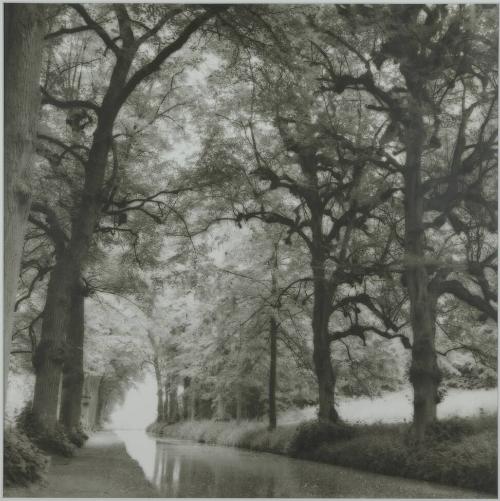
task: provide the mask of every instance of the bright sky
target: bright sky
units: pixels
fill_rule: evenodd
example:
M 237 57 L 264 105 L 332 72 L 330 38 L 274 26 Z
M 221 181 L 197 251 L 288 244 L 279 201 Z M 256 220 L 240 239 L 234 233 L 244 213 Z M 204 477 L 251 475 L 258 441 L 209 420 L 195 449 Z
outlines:
M 152 375 L 147 374 L 142 383 L 138 383 L 136 388 L 130 389 L 127 394 L 123 405 L 116 408 L 111 417 L 109 427 L 115 429 L 144 429 L 156 419 L 156 384 Z

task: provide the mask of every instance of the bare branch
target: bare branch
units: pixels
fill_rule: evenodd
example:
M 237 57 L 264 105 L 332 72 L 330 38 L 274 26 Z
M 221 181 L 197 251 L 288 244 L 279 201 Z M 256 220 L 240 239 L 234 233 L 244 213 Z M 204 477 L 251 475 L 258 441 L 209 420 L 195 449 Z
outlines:
M 92 29 L 94 29 L 87 25 L 82 25 L 84 26 L 78 26 L 70 28 L 61 28 L 58 30 L 54 32 L 50 33 L 45 36 L 45 40 L 48 40 L 59 37 L 59 36 L 67 34 L 80 33 L 80 32 L 92 30 Z

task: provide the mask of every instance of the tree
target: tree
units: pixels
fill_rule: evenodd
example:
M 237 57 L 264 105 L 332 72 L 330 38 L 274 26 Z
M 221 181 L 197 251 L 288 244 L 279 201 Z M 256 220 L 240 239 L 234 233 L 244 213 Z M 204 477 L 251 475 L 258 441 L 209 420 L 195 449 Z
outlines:
M 4 258 L 5 281 L 4 290 L 4 396 L 7 386 L 10 348 L 16 298 L 17 284 L 20 271 L 23 243 L 31 198 L 30 173 L 33 164 L 40 102 L 40 96 L 38 90 L 40 77 L 43 45 L 43 39 L 45 32 L 45 5 L 9 4 L 5 6 L 5 60 L 4 73 L 7 77 L 5 81 L 4 135 L 5 153 L 4 160 L 5 174 L 4 197 L 5 195 Z
M 310 260 L 312 276 L 299 278 L 294 285 L 311 283 L 313 287 L 312 327 L 314 352 L 313 356 L 319 389 L 319 417 L 323 420 L 338 420 L 334 405 L 335 374 L 331 362 L 330 343 L 351 335 L 364 336 L 364 331 L 357 323 L 348 331 L 332 332 L 330 321 L 343 302 L 359 303 L 375 312 L 383 324 L 376 334 L 391 338 L 399 337 L 404 340 L 393 318 L 383 314 L 366 294 L 350 294 L 363 285 L 364 277 L 382 267 L 388 255 L 375 256 L 367 250 L 372 246 L 382 249 L 380 216 L 374 215 L 398 189 L 397 183 L 391 184 L 393 177 L 380 175 L 380 166 L 391 167 L 392 160 L 379 155 L 367 139 L 372 124 L 363 124 L 348 108 L 348 102 L 336 113 L 317 84 L 317 76 L 307 58 L 291 49 L 286 54 L 287 65 L 282 67 L 266 60 L 248 64 L 239 75 L 240 91 L 247 99 L 238 95 L 238 102 L 248 103 L 241 117 L 230 111 L 225 115 L 218 111 L 231 126 L 216 139 L 216 132 L 211 136 L 212 158 L 221 170 L 232 171 L 240 184 L 245 183 L 247 192 L 230 201 L 237 222 L 255 218 L 267 223 L 282 225 L 287 229 L 286 243 L 302 244 Z M 248 183 L 249 173 L 260 179 L 260 183 Z
M 47 427 L 55 425 L 59 382 L 63 360 L 65 334 L 69 321 L 71 291 L 76 287 L 89 252 L 94 232 L 103 210 L 103 192 L 106 188 L 106 175 L 109 156 L 113 148 L 113 132 L 115 121 L 122 107 L 138 85 L 159 69 L 162 63 L 182 48 L 193 34 L 225 8 L 213 7 L 195 9 L 166 6 L 155 13 L 156 25 L 138 34 L 127 7 L 119 4 L 113 6 L 111 10 L 118 24 L 121 46 L 117 45 L 106 31 L 106 27 L 96 22 L 90 13 L 80 4 L 72 4 L 71 8 L 76 11 L 87 29 L 98 37 L 112 55 L 111 71 L 108 83 L 103 92 L 100 105 L 93 102 L 93 96 L 89 99 L 64 100 L 49 93 L 48 89 L 42 89 L 44 103 L 62 110 L 81 110 L 94 121 L 96 125 L 89 148 L 84 148 L 85 158 L 70 147 L 63 147 L 80 161 L 84 170 L 82 191 L 77 205 L 71 217 L 71 228 L 67 243 L 52 273 L 47 292 L 47 301 L 42 322 L 42 337 L 37 349 L 38 368 L 33 407 L 34 412 Z M 148 62 L 143 62 L 139 49 L 168 26 L 176 30 L 175 40 L 169 42 Z M 184 13 L 189 15 L 189 21 L 179 27 L 181 17 Z
M 454 231 L 460 232 L 460 219 L 453 209 L 472 196 L 475 202 L 491 211 L 491 204 L 480 195 L 471 193 L 478 184 L 467 178 L 476 168 L 477 163 L 496 162 L 494 143 L 497 135 L 488 125 L 493 119 L 490 108 L 478 129 L 477 142 L 466 145 L 466 133 L 473 110 L 478 106 L 488 108 L 496 97 L 496 83 L 492 72 L 496 59 L 496 30 L 487 11 L 481 8 L 456 6 L 388 6 L 383 9 L 348 7 L 338 7 L 336 21 L 323 23 L 311 16 L 310 21 L 318 35 L 326 88 L 338 94 L 362 91 L 373 98 L 365 107 L 386 116 L 386 121 L 380 130 L 379 146 L 386 156 L 404 153 L 404 161 L 398 169 L 404 181 L 405 253 L 404 281 L 409 294 L 413 340 L 410 378 L 414 388 L 414 425 L 417 438 L 422 439 L 428 424 L 435 420 L 440 377 L 435 347 L 436 298 L 432 292 L 431 272 L 426 260 L 426 229 L 433 226 L 440 228 L 448 220 Z M 474 103 L 462 106 L 456 129 L 456 142 L 452 157 L 445 160 L 441 175 L 434 178 L 428 168 L 428 162 L 433 162 L 433 152 L 442 153 L 444 148 L 442 124 L 446 114 L 454 108 L 454 93 L 462 92 L 464 97 L 470 90 Z M 327 53 L 326 47 L 333 47 L 352 58 L 353 64 L 347 74 Z M 441 213 L 429 224 L 426 220 L 426 213 L 434 209 Z M 463 299 L 470 298 L 459 286 L 453 290 Z M 397 66 L 398 74 L 383 64 L 391 61 Z M 376 21 L 384 28 L 376 33 L 371 31 Z M 371 49 L 366 49 L 366 36 L 372 39 Z M 479 184 L 485 180 L 485 170 L 481 169 Z M 428 196 L 434 189 L 440 193 L 436 196 Z M 451 284 L 447 291 L 453 293 Z

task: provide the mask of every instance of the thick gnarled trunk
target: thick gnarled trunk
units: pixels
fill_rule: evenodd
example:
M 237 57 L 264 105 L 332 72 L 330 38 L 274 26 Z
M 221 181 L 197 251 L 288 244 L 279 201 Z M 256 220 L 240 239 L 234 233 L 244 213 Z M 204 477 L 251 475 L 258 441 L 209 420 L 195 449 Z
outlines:
M 60 421 L 67 430 L 71 430 L 79 427 L 81 418 L 84 377 L 83 363 L 84 333 L 84 305 L 85 299 L 81 287 L 74 290 L 71 300 L 71 315 L 67 337 L 68 351 L 67 357 L 63 367 L 62 392 L 62 397 L 60 415 Z
M 59 390 L 63 367 L 68 351 L 68 346 L 65 338 L 70 324 L 71 302 L 72 291 L 78 283 L 79 274 L 67 259 L 60 258 L 51 274 L 47 290 L 47 295 L 42 324 L 41 338 L 33 358 L 36 375 L 33 404 L 33 411 L 43 425 L 49 428 L 54 427 L 57 422 L 57 414 L 59 403 Z
M 313 360 L 318 384 L 319 398 L 319 404 L 318 419 L 321 421 L 338 421 L 338 415 L 335 408 L 334 395 L 336 378 L 331 361 L 329 332 L 328 331 L 328 325 L 331 312 L 331 300 L 325 273 L 324 259 L 320 258 L 313 258 L 312 265 L 314 280 L 314 300 L 312 326 L 313 334 Z
M 412 359 L 410 370 L 410 378 L 414 392 L 414 413 L 413 422 L 415 434 L 419 441 L 424 437 L 427 426 L 436 420 L 436 407 L 438 400 L 438 387 L 440 380 L 440 373 L 437 363 L 435 347 L 435 307 L 429 291 L 429 279 L 425 264 L 423 199 L 421 173 L 421 164 L 425 134 L 423 120 L 414 106 L 412 123 L 407 131 L 405 177 L 405 275 L 410 303 L 410 318 L 413 334 Z
M 30 171 L 35 159 L 34 155 L 40 102 L 39 86 L 45 25 L 45 7 L 40 4 L 5 4 L 4 9 L 5 44 L 4 81 L 5 86 L 4 105 L 4 268 L 4 391 L 7 387 L 9 360 L 18 279 L 20 271 L 24 238 L 31 200 Z

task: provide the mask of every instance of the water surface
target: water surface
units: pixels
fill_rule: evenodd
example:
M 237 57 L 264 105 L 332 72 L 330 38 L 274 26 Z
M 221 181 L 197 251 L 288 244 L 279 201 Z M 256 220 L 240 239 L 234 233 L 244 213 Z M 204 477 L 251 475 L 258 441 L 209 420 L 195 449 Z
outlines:
M 466 498 L 489 497 L 474 492 L 436 484 L 374 474 L 346 468 L 270 454 L 247 451 L 235 448 L 204 445 L 182 440 L 157 440 L 142 431 L 115 431 L 125 443 L 129 455 L 138 461 L 149 481 L 155 486 L 162 497 L 229 497 L 233 498 L 258 497 L 287 497 L 372 498 L 376 497 L 389 498 Z

